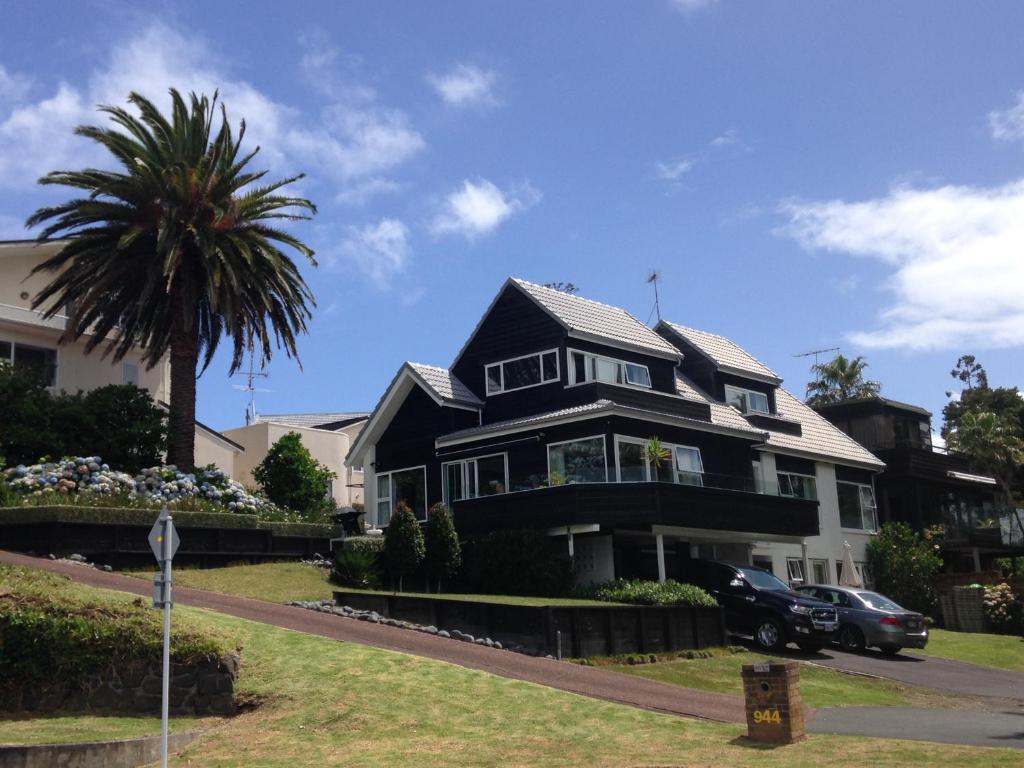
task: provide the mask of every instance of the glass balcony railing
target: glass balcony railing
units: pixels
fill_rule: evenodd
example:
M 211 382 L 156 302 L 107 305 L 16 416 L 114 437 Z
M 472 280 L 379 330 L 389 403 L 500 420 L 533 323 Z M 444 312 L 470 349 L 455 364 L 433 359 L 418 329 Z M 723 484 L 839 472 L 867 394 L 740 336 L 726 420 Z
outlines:
M 791 498 L 804 500 L 817 501 L 814 487 L 795 489 L 787 484 L 781 486 L 775 481 L 761 482 L 750 476 L 728 474 L 664 469 L 658 473 L 660 477 L 649 479 L 628 479 L 620 481 L 616 484 L 625 485 L 633 483 L 660 483 L 701 487 Z M 599 477 L 592 474 L 578 479 L 556 475 L 552 477 L 537 475 L 519 479 L 512 477 L 511 489 L 512 492 L 541 489 L 576 484 L 590 484 L 606 482 Z M 614 469 L 610 473 L 609 483 L 616 483 Z

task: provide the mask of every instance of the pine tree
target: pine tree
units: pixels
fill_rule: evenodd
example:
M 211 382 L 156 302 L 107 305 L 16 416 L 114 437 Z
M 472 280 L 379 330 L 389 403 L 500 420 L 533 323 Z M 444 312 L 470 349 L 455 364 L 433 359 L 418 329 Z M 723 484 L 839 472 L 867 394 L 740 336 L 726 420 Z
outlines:
M 438 593 L 442 590 L 441 583 L 443 579 L 453 577 L 458 571 L 461 565 L 461 548 L 451 512 L 443 503 L 438 503 L 429 510 L 426 537 L 426 566 L 428 577 L 437 582 Z
M 393 580 L 397 576 L 399 592 L 403 590 L 403 577 L 415 572 L 425 555 L 425 547 L 423 534 L 414 514 L 407 504 L 400 501 L 396 506 L 384 534 L 384 561 Z

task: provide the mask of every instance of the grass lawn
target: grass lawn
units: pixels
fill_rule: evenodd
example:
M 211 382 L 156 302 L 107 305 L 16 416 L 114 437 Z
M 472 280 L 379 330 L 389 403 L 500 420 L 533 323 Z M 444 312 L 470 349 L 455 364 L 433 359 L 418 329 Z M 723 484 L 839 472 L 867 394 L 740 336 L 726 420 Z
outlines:
M 183 569 L 175 571 L 174 578 L 177 585 L 259 599 L 282 604 L 292 600 L 316 600 L 333 598 L 333 590 L 342 588 L 330 583 L 324 570 L 298 563 L 284 563 L 241 565 L 210 569 Z M 532 606 L 558 605 L 563 606 L 609 605 L 598 601 L 573 599 L 444 593 L 425 595 L 421 593 L 397 593 L 411 596 L 461 600 Z M 126 573 L 151 580 L 153 570 Z M 395 594 L 387 591 L 346 590 L 371 594 Z
M 986 749 L 886 740 L 812 735 L 805 743 L 777 748 L 751 745 L 742 738 L 745 728 L 688 720 L 581 697 L 545 687 L 506 679 L 444 663 L 298 633 L 196 609 L 178 607 L 175 617 L 210 624 L 231 635 L 244 648 L 238 693 L 261 703 L 260 707 L 217 725 L 172 761 L 175 766 L 201 765 L 205 768 L 298 768 L 328 765 L 365 766 L 589 766 L 690 765 L 847 767 L 852 764 L 955 766 L 1018 766 L 1020 751 Z M 82 738 L 96 738 L 87 719 L 80 718 L 76 730 Z M 30 721 L 17 721 L 17 728 L 28 729 Z
M 159 735 L 161 722 L 159 717 L 141 716 L 104 716 L 53 714 L 45 716 L 30 718 L 0 719 L 0 744 L 36 744 L 93 740 L 119 739 L 146 736 Z M 171 732 L 210 728 L 224 721 L 220 718 L 173 717 L 168 725 Z
M 903 653 L 917 653 L 1016 671 L 1024 672 L 1024 638 L 1006 635 L 954 632 L 938 629 L 931 629 L 929 635 L 929 640 L 926 648 L 922 650 L 904 650 Z
M 801 690 L 805 704 L 814 707 L 852 706 L 924 706 L 958 708 L 972 705 L 972 700 L 867 677 L 844 674 L 831 669 L 804 663 L 801 667 Z M 669 661 L 640 665 L 610 665 L 603 668 L 694 689 L 742 695 L 741 665 L 760 662 L 770 658 L 756 653 L 746 653 L 717 655 L 707 659 Z

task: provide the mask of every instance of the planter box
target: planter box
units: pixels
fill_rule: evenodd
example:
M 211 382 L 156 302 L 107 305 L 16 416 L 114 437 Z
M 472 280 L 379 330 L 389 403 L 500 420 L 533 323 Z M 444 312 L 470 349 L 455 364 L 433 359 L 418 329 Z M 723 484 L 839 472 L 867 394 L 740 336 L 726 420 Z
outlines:
M 458 630 L 479 637 L 489 637 L 506 645 L 517 645 L 537 655 L 557 655 L 560 632 L 562 655 L 571 657 L 610 656 L 621 654 L 667 652 L 725 645 L 726 636 L 723 611 L 719 608 L 620 606 L 518 606 L 509 604 L 343 591 L 335 591 L 336 603 L 361 610 L 371 610 L 387 617 L 448 630 Z

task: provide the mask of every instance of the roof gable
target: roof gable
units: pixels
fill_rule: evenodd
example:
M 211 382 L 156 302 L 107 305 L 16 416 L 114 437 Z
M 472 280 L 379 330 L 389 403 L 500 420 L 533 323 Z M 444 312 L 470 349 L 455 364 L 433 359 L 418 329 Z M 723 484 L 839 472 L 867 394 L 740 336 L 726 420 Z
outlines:
M 777 385 L 783 380 L 774 371 L 731 340 L 719 335 L 691 328 L 663 320 L 659 322 L 658 329 L 664 329 L 684 340 L 706 357 L 721 371 L 747 377 L 751 377 Z

